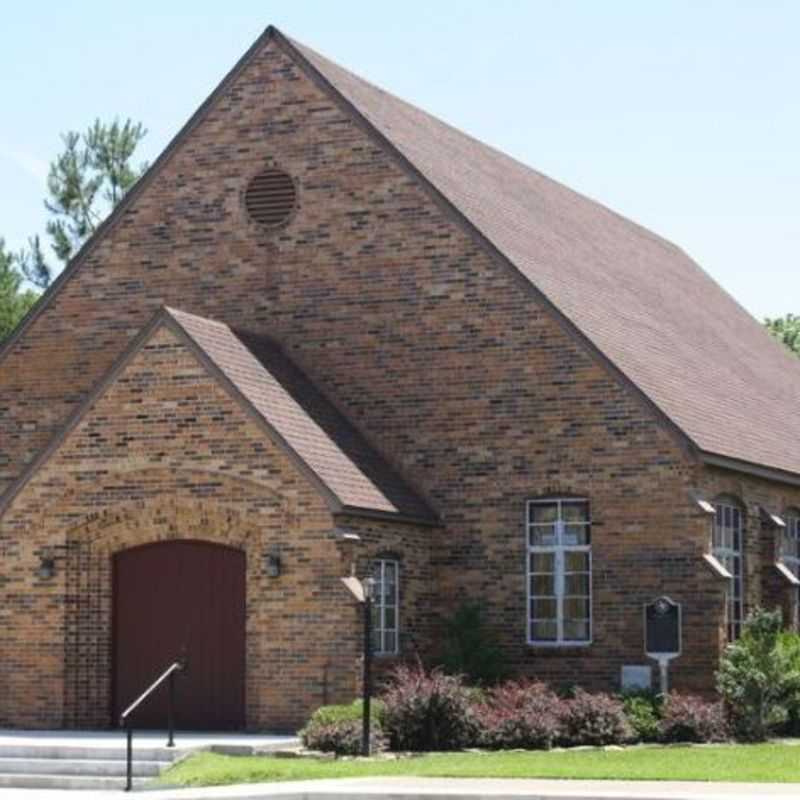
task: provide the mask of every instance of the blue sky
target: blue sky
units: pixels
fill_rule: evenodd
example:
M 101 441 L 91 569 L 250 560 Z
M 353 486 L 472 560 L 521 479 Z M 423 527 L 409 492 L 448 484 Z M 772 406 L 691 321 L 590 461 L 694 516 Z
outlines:
M 31 1 L 4 7 L 3 45 L 0 49 L 0 235 L 15 249 L 44 227 L 44 181 L 49 160 L 59 151 L 61 130 L 85 128 L 95 117 L 132 116 L 149 128 L 140 156 L 151 161 L 269 22 L 367 78 L 680 244 L 753 314 L 759 317 L 800 311 L 800 46 L 800 2 L 564 0 L 381 2 L 298 0 L 291 2 L 150 2 L 112 4 L 88 0 L 57 4 Z

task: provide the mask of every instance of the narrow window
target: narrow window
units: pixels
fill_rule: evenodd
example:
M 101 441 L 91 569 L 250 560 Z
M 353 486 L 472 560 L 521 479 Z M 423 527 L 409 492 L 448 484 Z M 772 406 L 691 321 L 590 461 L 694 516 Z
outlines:
M 796 510 L 792 510 L 786 513 L 785 520 L 786 526 L 783 532 L 783 540 L 781 556 L 784 563 L 791 572 L 796 577 L 800 578 L 800 513 Z
M 550 499 L 529 501 L 527 518 L 528 582 L 528 640 L 530 644 L 559 646 L 591 642 L 591 527 L 588 501 L 581 499 Z
M 785 515 L 786 526 L 783 530 L 783 538 L 781 550 L 781 559 L 794 576 L 800 579 L 800 511 L 791 508 Z M 795 602 L 793 606 L 793 626 L 796 631 L 800 626 L 800 586 L 795 590 L 796 594 Z
M 741 631 L 744 610 L 743 579 L 743 516 L 740 508 L 728 502 L 722 501 L 716 503 L 712 537 L 712 547 L 714 555 L 732 575 L 727 601 L 726 618 L 728 637 L 730 641 L 737 639 Z
M 380 559 L 374 562 L 373 576 L 375 580 L 375 590 L 373 608 L 373 653 L 380 655 L 396 654 L 398 650 L 399 630 L 399 564 L 396 560 L 386 559 Z

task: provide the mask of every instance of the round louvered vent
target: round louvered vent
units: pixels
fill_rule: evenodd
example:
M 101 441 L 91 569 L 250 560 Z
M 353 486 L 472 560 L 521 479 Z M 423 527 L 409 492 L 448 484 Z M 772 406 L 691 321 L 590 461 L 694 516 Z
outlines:
M 278 169 L 266 169 L 252 178 L 247 187 L 244 200 L 248 214 L 254 221 L 266 227 L 274 228 L 285 224 L 291 216 L 295 208 L 297 196 L 294 182 L 288 174 Z

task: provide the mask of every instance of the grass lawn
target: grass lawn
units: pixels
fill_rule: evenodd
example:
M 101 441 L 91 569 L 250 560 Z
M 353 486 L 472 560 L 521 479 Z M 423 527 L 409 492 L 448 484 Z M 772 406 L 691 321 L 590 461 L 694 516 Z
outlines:
M 369 759 L 345 760 L 320 760 L 307 758 L 235 757 L 204 753 L 193 756 L 172 767 L 161 776 L 160 782 L 175 785 L 214 785 L 238 783 L 383 776 L 469 777 L 500 778 L 545 778 L 762 782 L 800 782 L 800 745 L 771 743 L 755 745 L 728 745 L 693 747 L 635 747 L 618 751 L 588 750 L 569 751 L 432 754 L 396 760 Z

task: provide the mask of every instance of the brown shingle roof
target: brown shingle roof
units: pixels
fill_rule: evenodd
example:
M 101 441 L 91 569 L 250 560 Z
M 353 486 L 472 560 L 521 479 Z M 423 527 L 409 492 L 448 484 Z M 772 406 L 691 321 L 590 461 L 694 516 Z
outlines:
M 585 336 L 702 451 L 800 474 L 800 362 L 766 334 L 761 325 L 680 249 L 647 230 L 350 73 L 305 46 L 289 41 L 293 48 L 430 182 L 433 186 Z
M 378 455 L 358 432 L 324 397 L 274 343 L 267 338 L 234 331 L 225 324 L 173 309 L 165 309 L 164 313 L 173 319 L 277 435 L 281 444 L 289 449 L 316 477 L 344 509 L 360 509 L 429 522 L 436 521 L 431 511 Z

